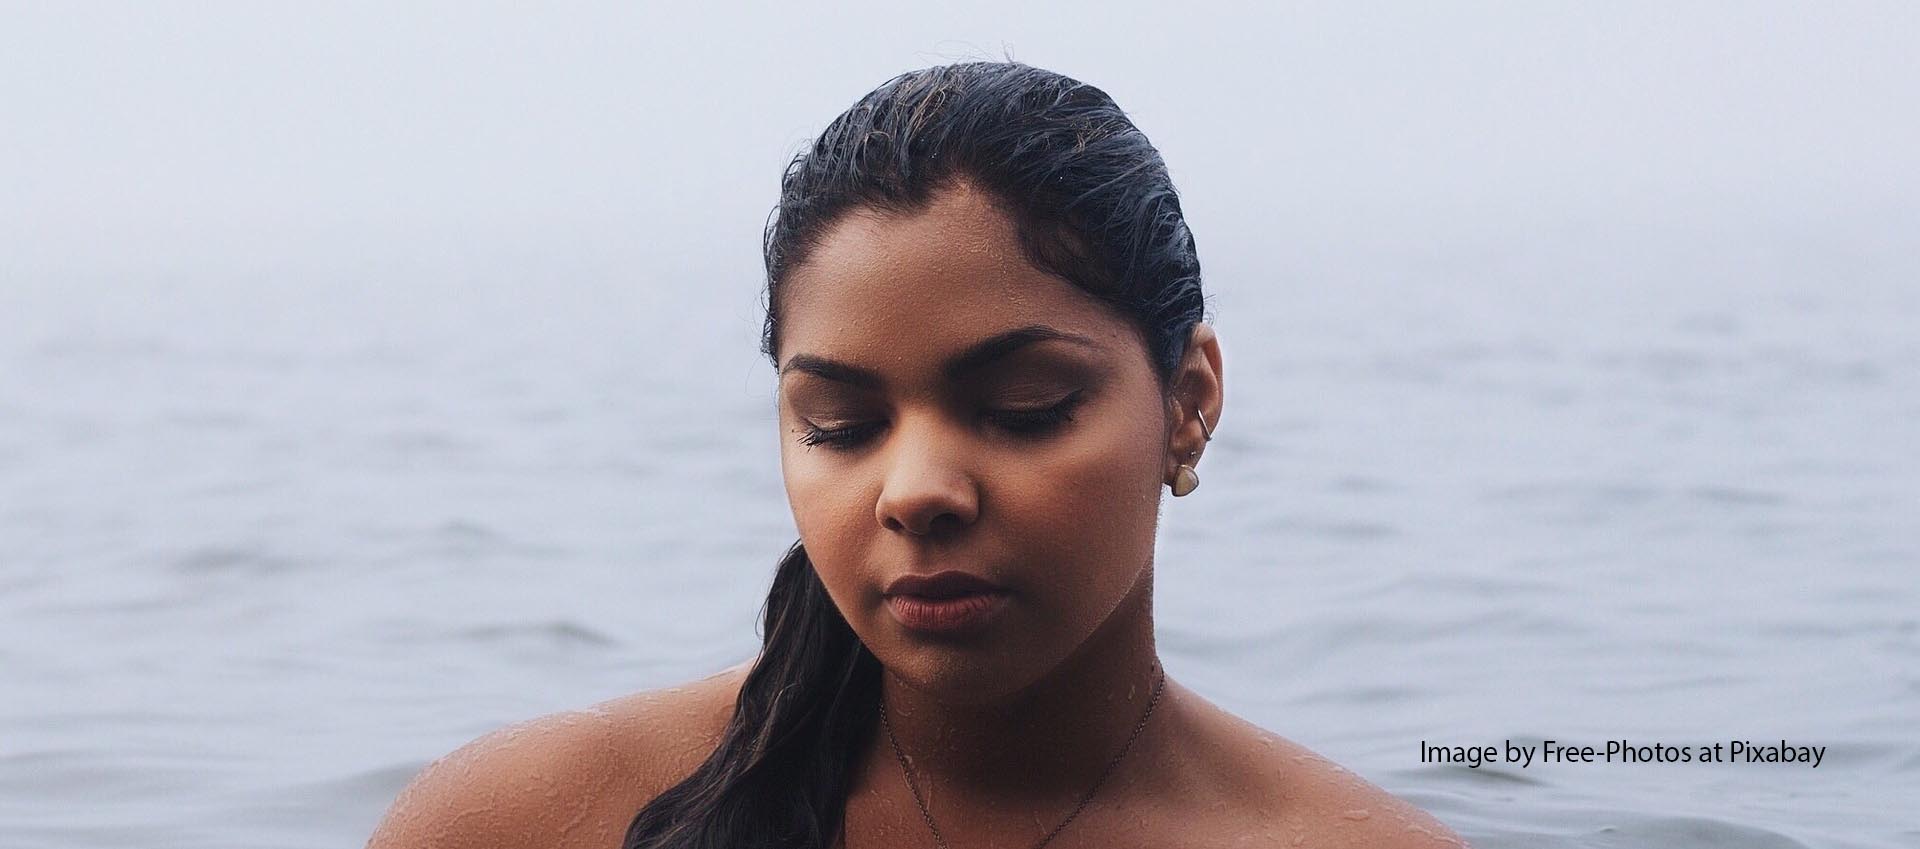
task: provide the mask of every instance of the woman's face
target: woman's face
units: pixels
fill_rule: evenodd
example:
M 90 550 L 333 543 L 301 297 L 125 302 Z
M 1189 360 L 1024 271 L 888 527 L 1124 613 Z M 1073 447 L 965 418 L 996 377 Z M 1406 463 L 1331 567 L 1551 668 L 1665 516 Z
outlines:
M 901 216 L 858 211 L 840 221 L 782 286 L 778 360 L 782 465 L 787 492 L 802 541 L 824 585 L 855 632 L 888 669 L 916 687 L 960 700 L 984 700 L 1020 689 L 1059 665 L 1122 605 L 1148 593 L 1160 491 L 1168 471 L 1168 412 L 1139 333 L 1128 321 L 1075 286 L 1032 267 L 1022 254 L 1013 225 L 984 194 L 963 184 L 938 194 L 926 210 Z M 985 621 L 963 631 L 930 631 L 887 593 L 895 579 L 950 570 L 966 572 L 1006 588 Z

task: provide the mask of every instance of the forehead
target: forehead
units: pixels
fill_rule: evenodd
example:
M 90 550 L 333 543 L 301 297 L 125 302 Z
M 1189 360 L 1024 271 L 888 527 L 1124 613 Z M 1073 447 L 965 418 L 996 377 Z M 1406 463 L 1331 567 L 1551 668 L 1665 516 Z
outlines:
M 802 352 L 864 363 L 880 369 L 894 364 L 930 362 L 983 337 L 1012 328 L 1041 324 L 1090 337 L 1116 354 L 1141 344 L 1137 331 L 1112 308 L 1077 287 L 1032 265 L 1023 253 L 1014 224 L 985 193 L 964 184 L 939 192 L 925 209 L 905 215 L 856 210 L 831 227 L 809 257 L 783 284 L 779 359 Z

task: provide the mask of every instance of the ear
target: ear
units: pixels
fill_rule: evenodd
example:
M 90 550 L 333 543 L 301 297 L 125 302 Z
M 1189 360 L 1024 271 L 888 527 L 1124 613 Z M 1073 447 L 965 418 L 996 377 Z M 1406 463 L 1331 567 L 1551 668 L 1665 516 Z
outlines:
M 1208 324 L 1196 323 L 1191 333 L 1185 355 L 1173 374 L 1171 424 L 1162 479 L 1171 483 L 1178 467 L 1182 464 L 1196 466 L 1205 449 L 1207 429 L 1218 433 L 1224 401 L 1222 358 L 1217 332 Z M 1196 411 L 1204 416 L 1207 426 L 1204 430 Z

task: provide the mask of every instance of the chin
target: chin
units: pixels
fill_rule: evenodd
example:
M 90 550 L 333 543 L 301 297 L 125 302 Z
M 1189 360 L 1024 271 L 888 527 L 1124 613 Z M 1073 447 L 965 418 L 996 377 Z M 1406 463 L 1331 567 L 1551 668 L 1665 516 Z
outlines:
M 1026 687 L 1037 674 L 1030 664 L 1033 654 L 1008 649 L 992 642 L 946 643 L 909 639 L 892 641 L 880 652 L 874 652 L 888 673 L 915 690 L 954 704 L 988 704 L 1004 701 L 1006 697 Z

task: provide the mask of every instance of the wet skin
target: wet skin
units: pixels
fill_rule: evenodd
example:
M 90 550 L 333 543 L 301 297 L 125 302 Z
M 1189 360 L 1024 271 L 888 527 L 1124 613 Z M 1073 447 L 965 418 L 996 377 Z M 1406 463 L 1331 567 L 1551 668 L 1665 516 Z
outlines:
M 987 195 L 958 184 L 915 214 L 853 213 L 837 223 L 782 288 L 778 350 L 782 471 L 799 535 L 836 606 L 883 666 L 883 699 L 943 836 L 951 846 L 1030 846 L 1068 814 L 1139 722 L 1159 669 L 1152 621 L 1153 547 L 1163 488 L 1205 443 L 1194 409 L 1218 427 L 1223 400 L 1220 346 L 1210 326 L 1197 325 L 1185 359 L 1165 386 L 1155 377 L 1140 331 L 1097 299 L 1026 262 L 1011 222 Z M 617 846 L 626 825 L 647 800 L 693 770 L 718 741 L 745 666 L 682 688 L 642 694 L 499 732 L 431 766 L 398 801 L 372 846 Z M 1050 847 L 1289 846 L 1461 846 L 1441 824 L 1315 754 L 1225 712 L 1170 678 L 1151 719 L 1090 803 Z M 858 753 L 846 810 L 846 845 L 856 849 L 934 845 L 891 747 L 876 733 Z M 884 589 L 896 578 L 953 569 L 1005 586 L 1007 601 L 986 626 L 965 635 L 930 635 L 908 628 L 887 606 Z

